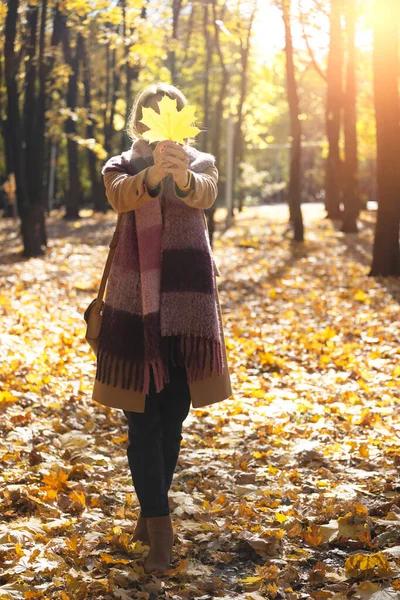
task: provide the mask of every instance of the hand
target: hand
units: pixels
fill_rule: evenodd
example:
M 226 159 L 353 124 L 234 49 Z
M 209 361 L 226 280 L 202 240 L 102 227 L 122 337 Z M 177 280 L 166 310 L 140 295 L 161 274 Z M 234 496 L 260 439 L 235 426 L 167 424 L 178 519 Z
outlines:
M 154 165 L 148 169 L 146 176 L 146 181 L 151 188 L 157 187 L 160 182 L 168 173 L 164 166 L 164 158 L 163 149 L 167 141 L 162 141 L 157 143 L 155 150 L 153 151 Z
M 163 165 L 167 173 L 171 173 L 176 184 L 181 187 L 186 187 L 189 177 L 188 169 L 189 165 L 189 158 L 187 153 L 181 145 L 171 141 L 167 141 L 163 147 L 162 152 L 164 159 Z

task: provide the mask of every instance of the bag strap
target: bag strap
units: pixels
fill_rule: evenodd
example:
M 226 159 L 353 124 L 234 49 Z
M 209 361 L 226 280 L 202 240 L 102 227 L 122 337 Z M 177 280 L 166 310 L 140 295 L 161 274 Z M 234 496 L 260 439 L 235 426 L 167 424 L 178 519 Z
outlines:
M 119 230 L 121 221 L 122 213 L 118 213 L 118 217 L 116 227 L 111 241 L 109 245 L 110 250 L 109 251 L 105 266 L 103 272 L 101 282 L 99 288 L 97 299 L 101 303 L 103 299 L 106 285 L 109 274 L 113 260 L 117 245 L 119 236 Z

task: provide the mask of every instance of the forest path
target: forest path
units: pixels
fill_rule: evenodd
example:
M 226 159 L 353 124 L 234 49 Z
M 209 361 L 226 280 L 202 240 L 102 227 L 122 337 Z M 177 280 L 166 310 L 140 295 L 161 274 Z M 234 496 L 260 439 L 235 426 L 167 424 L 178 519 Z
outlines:
M 68 224 L 54 216 L 49 221 L 50 245 L 45 259 L 15 260 L 19 246 L 10 219 L 0 223 L 1 264 L 0 316 L 3 330 L 0 357 L 1 458 L 2 464 L 0 501 L 4 524 L 0 524 L 3 568 L 0 597 L 18 598 L 25 590 L 56 599 L 161 598 L 238 598 L 257 600 L 264 598 L 344 598 L 351 588 L 354 598 L 368 599 L 385 586 L 391 599 L 400 591 L 400 501 L 399 344 L 400 334 L 399 281 L 368 278 L 374 213 L 363 212 L 360 235 L 344 235 L 323 217 L 322 205 L 304 205 L 306 242 L 297 246 L 285 234 L 288 208 L 279 205 L 248 209 L 215 241 L 215 256 L 221 272 L 219 287 L 234 397 L 200 410 L 192 410 L 184 425 L 182 448 L 169 499 L 176 533 L 173 566 L 169 578 L 145 577 L 142 567 L 147 549 L 129 541 L 138 509 L 126 456 L 127 437 L 124 413 L 93 403 L 91 395 L 95 364 L 84 337 L 83 311 L 96 293 L 116 215 L 90 216 Z

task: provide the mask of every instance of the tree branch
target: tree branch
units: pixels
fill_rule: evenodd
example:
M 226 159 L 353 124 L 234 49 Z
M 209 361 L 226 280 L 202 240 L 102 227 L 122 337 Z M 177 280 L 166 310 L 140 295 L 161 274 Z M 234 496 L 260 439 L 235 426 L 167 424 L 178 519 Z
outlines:
M 302 27 L 303 37 L 304 41 L 305 41 L 308 52 L 313 65 L 316 71 L 325 82 L 327 82 L 327 76 L 319 65 L 316 59 L 313 51 L 310 45 L 308 36 L 306 32 L 303 14 L 301 8 L 301 0 L 299 0 L 299 19 Z

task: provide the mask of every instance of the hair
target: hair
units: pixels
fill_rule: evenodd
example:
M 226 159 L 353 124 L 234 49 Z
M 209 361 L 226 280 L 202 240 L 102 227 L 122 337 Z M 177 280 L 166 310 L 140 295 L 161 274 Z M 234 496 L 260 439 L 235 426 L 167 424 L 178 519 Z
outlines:
M 160 82 L 150 85 L 141 90 L 137 95 L 129 115 L 125 130 L 128 136 L 133 140 L 136 138 L 143 138 L 142 134 L 138 131 L 137 126 L 143 117 L 142 110 L 143 107 L 148 107 L 152 98 L 158 95 L 165 96 L 165 95 L 172 99 L 176 99 L 178 112 L 189 103 L 183 93 L 176 87 L 170 84 L 162 82 Z

